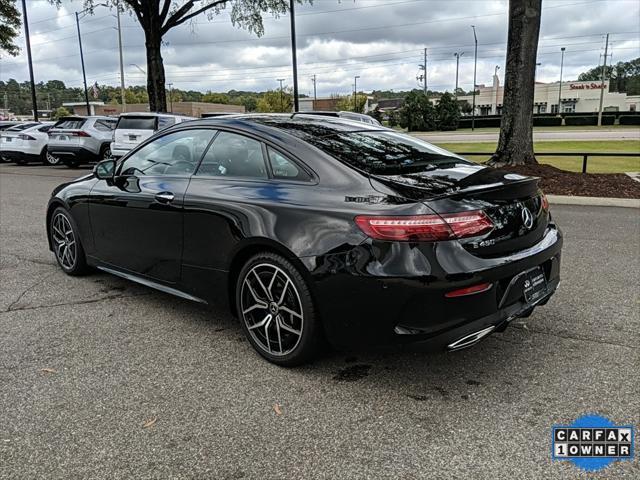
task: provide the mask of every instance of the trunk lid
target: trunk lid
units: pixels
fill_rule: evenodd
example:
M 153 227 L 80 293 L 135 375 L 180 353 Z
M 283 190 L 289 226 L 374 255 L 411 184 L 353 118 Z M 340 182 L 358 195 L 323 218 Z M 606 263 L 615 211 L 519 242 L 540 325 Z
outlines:
M 120 117 L 114 133 L 114 140 L 116 148 L 121 147 L 130 149 L 137 145 L 148 138 L 153 135 L 158 128 L 158 117 L 147 115 L 134 116 L 130 115 Z
M 501 256 L 533 246 L 543 237 L 549 222 L 549 212 L 543 207 L 542 194 L 537 185 L 538 179 L 465 162 L 453 161 L 424 171 L 412 173 L 389 175 L 371 175 L 370 180 L 374 189 L 387 193 L 393 192 L 399 196 L 422 202 L 438 214 L 442 214 L 478 210 L 484 211 L 493 222 L 494 228 L 484 235 L 459 240 L 463 247 L 475 255 L 483 257 Z

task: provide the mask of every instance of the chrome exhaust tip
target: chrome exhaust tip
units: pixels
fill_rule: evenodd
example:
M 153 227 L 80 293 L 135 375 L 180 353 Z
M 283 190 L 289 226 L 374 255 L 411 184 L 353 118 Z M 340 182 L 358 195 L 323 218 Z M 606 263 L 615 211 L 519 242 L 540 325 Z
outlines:
M 494 325 L 470 334 L 463 337 L 448 345 L 447 348 L 449 350 L 458 350 L 463 348 L 468 347 L 478 342 L 485 337 L 494 331 L 496 327 Z

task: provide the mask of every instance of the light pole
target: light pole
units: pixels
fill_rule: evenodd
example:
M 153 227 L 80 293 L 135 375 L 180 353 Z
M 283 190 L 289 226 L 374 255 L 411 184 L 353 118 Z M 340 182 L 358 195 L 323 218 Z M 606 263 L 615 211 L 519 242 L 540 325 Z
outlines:
M 33 110 L 34 121 L 38 121 L 37 103 L 33 69 L 29 30 L 27 13 L 26 0 L 22 0 L 23 17 L 28 60 L 29 71 L 31 87 L 31 91 Z M 5 92 L 5 104 L 6 102 L 6 90 Z
M 119 1 L 116 5 L 117 17 L 117 27 L 118 33 L 119 53 L 120 69 L 121 83 L 121 94 L 122 112 L 124 113 L 126 110 L 125 82 L 124 77 L 123 50 L 121 30 L 120 10 Z
M 173 83 L 170 82 L 167 84 L 169 88 L 170 106 L 170 110 L 172 114 L 173 112 L 173 98 L 172 89 Z
M 315 103 L 317 100 L 317 91 L 316 86 L 317 78 L 316 80 L 316 75 L 315 73 L 312 77 L 313 86 L 314 96 L 314 110 L 315 108 Z
M 83 52 L 81 37 L 80 27 L 79 22 L 79 15 L 86 13 L 90 8 L 86 8 L 79 12 L 76 11 L 75 14 L 80 54 L 81 63 L 83 76 L 84 92 L 87 114 L 87 116 L 91 115 L 88 93 L 86 74 Z M 101 2 L 101 4 L 95 5 L 95 7 L 100 6 L 109 6 Z
M 460 57 L 464 55 L 465 52 L 457 52 L 453 54 L 456 58 L 456 65 L 455 86 L 454 95 L 457 99 L 458 92 L 457 94 L 458 87 L 459 69 L 459 63 Z
M 281 112 L 284 111 L 283 96 L 283 83 L 285 79 L 277 79 L 277 80 L 280 84 L 279 90 L 280 92 L 280 108 Z
M 299 111 L 298 89 L 297 66 L 296 40 L 295 23 L 295 10 L 294 8 L 295 0 L 290 0 L 290 14 L 291 36 L 292 58 L 293 80 L 294 113 Z
M 361 77 L 359 76 L 354 76 L 354 112 L 358 112 L 357 103 L 357 79 Z
M 543 65 L 539 62 L 535 64 L 534 77 L 534 82 L 535 84 L 535 79 L 537 76 L 537 67 Z
M 475 24 L 470 27 L 473 29 L 474 39 L 474 68 L 473 89 L 472 112 L 472 121 L 471 128 L 473 132 L 475 125 L 475 114 L 476 92 L 476 85 L 477 63 L 477 45 L 478 45 L 476 33 Z
M 495 112 L 497 115 L 498 111 L 498 97 L 499 87 L 498 82 L 496 82 L 495 103 Z M 494 71 L 494 78 L 497 78 L 497 71 L 498 71 L 500 67 L 497 65 L 496 64 Z
M 561 47 L 561 63 L 560 78 L 559 85 L 558 104 L 558 108 L 557 112 L 559 116 L 561 113 L 561 93 L 562 85 L 563 65 L 565 47 Z

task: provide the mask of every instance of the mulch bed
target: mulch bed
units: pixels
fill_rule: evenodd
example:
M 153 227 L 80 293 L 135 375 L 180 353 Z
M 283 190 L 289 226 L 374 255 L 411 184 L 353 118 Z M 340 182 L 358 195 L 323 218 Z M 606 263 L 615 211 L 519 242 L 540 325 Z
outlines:
M 634 180 L 625 174 L 598 174 L 588 173 L 584 174 L 562 170 L 550 165 L 539 164 L 541 165 L 511 166 L 502 167 L 502 169 L 511 171 L 524 175 L 540 177 L 539 185 L 545 193 L 549 194 L 579 196 L 604 197 L 627 198 L 640 198 L 640 182 Z

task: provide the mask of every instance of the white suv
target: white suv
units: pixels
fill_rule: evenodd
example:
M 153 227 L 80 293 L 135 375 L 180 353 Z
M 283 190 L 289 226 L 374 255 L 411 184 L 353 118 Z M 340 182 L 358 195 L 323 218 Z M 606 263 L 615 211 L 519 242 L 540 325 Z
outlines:
M 48 132 L 54 122 L 45 122 L 41 123 L 31 122 L 27 122 L 13 126 L 1 132 L 0 137 L 0 156 L 7 161 L 13 161 L 18 164 L 24 164 L 30 162 L 40 162 L 45 164 L 54 165 L 58 164 L 58 159 L 48 154 L 47 146 L 48 140 Z
M 161 113 L 151 113 L 147 112 L 135 113 L 121 113 L 113 135 L 113 141 L 111 144 L 111 152 L 112 156 L 118 158 L 122 156 L 158 131 L 162 130 L 175 124 L 196 119 L 192 117 Z
M 93 116 L 86 117 L 80 116 L 70 116 L 61 118 L 50 130 L 49 135 L 48 150 L 50 154 L 58 158 L 69 167 L 76 167 L 81 164 L 106 159 L 111 157 L 110 145 L 117 119 L 111 117 Z

